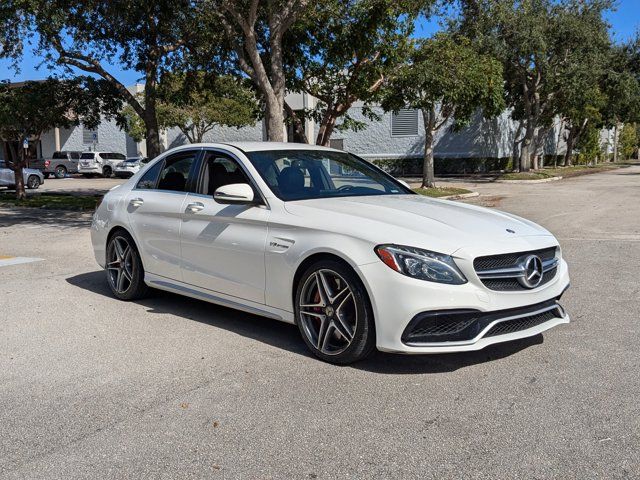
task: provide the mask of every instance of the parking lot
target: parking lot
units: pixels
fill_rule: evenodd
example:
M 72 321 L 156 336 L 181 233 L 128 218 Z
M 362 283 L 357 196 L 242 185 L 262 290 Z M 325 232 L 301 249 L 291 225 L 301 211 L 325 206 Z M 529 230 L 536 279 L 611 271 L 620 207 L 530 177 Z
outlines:
M 405 356 L 377 353 L 372 358 L 349 367 L 330 366 L 309 355 L 295 326 L 160 292 L 138 303 L 114 301 L 90 248 L 89 214 L 21 209 L 0 209 L 0 258 L 24 257 L 26 262 L 0 267 L 0 478 L 222 478 L 226 479 L 459 478 L 640 478 L 640 282 L 640 165 L 623 169 L 543 184 L 478 184 L 471 187 L 483 195 L 469 201 L 506 210 L 538 222 L 558 236 L 571 271 L 573 285 L 562 301 L 573 322 L 532 338 L 468 354 Z M 47 179 L 43 189 L 104 191 L 121 180 Z

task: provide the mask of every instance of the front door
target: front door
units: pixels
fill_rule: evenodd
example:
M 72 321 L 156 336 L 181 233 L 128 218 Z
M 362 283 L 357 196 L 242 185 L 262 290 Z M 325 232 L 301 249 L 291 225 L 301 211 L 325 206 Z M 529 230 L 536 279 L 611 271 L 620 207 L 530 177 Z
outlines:
M 178 281 L 182 280 L 180 266 L 180 229 L 182 208 L 193 180 L 197 158 L 201 151 L 196 149 L 178 152 L 155 163 L 141 178 L 126 199 L 128 213 L 133 235 L 140 252 L 144 267 L 147 272 Z
M 181 248 L 183 264 L 183 278 L 186 283 L 235 297 L 265 304 L 265 243 L 267 238 L 269 211 L 266 205 L 228 205 L 217 203 L 213 198 L 214 191 L 221 186 L 236 183 L 251 183 L 238 161 L 225 153 L 214 151 L 205 151 L 195 193 L 188 193 L 183 206 L 181 232 Z

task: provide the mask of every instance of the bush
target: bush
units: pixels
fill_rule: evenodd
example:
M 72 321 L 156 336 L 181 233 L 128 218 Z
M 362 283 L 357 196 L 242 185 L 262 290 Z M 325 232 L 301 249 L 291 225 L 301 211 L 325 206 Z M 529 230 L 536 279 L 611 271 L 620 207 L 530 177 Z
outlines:
M 434 163 L 435 175 L 444 175 L 497 172 L 512 170 L 512 163 L 510 158 L 435 158 Z M 417 175 L 421 175 L 423 158 L 413 158 L 385 159 L 373 160 L 373 163 L 395 176 Z

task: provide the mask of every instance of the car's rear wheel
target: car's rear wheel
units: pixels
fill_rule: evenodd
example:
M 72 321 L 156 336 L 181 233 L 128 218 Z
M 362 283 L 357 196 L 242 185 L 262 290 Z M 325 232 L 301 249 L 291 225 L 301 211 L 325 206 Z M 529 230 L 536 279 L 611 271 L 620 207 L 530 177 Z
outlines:
M 27 182 L 27 187 L 30 189 L 38 189 L 41 184 L 40 178 L 36 175 L 32 175 L 28 177 Z
M 364 286 L 353 270 L 341 262 L 330 260 L 322 260 L 310 266 L 303 274 L 297 286 L 295 298 L 295 309 L 296 321 L 306 344 L 315 355 L 325 361 L 338 364 L 348 364 L 364 359 L 375 348 L 375 330 L 372 311 L 366 290 Z
M 107 246 L 106 261 L 106 269 L 108 282 L 114 296 L 122 300 L 133 300 L 141 298 L 147 293 L 148 288 L 144 281 L 144 271 L 139 253 L 131 236 L 127 233 L 123 231 L 118 231 L 110 238 Z
M 104 166 L 102 172 L 103 177 L 108 178 L 110 178 L 112 175 L 112 171 L 111 167 L 107 166 Z
M 66 177 L 67 173 L 67 168 L 62 165 L 58 166 L 57 166 L 55 170 L 55 176 L 57 179 L 61 179 Z

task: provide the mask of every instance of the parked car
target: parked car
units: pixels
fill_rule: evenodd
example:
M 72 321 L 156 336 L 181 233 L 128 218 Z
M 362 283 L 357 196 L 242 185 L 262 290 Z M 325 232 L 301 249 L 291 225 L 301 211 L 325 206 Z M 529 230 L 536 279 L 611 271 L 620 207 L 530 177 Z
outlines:
M 116 299 L 133 300 L 142 297 L 150 286 L 295 324 L 308 348 L 322 360 L 343 364 L 364 358 L 375 347 L 385 352 L 422 353 L 464 352 L 478 350 L 492 344 L 533 336 L 570 320 L 558 301 L 569 285 L 568 268 L 557 240 L 546 229 L 520 217 L 481 207 L 421 196 L 371 163 L 343 151 L 292 143 L 235 143 L 177 147 L 160 155 L 123 184 L 108 192 L 94 214 L 91 232 L 96 261 L 106 270 L 107 283 Z M 335 171 L 356 171 L 357 175 L 331 175 Z
M 40 185 L 44 183 L 44 176 L 41 171 L 30 168 L 25 168 L 23 171 L 23 177 L 26 188 L 31 189 L 37 189 Z M 15 188 L 15 172 L 7 166 L 4 160 L 0 160 L 0 187 L 6 187 L 11 189 Z
M 126 159 L 126 156 L 122 154 L 113 152 L 83 152 L 80 157 L 79 166 L 79 173 L 83 174 L 84 176 L 89 177 L 97 175 L 101 175 L 105 177 L 111 177 L 115 169 L 116 165 Z
M 146 164 L 150 160 L 145 157 L 129 157 L 124 161 L 117 164 L 114 170 L 115 176 L 121 178 L 128 178 L 138 172 L 142 166 Z
M 82 151 L 57 151 L 49 158 L 40 159 L 30 162 L 30 167 L 41 171 L 46 179 L 52 174 L 58 179 L 66 177 L 69 174 L 78 173 L 78 164 Z

